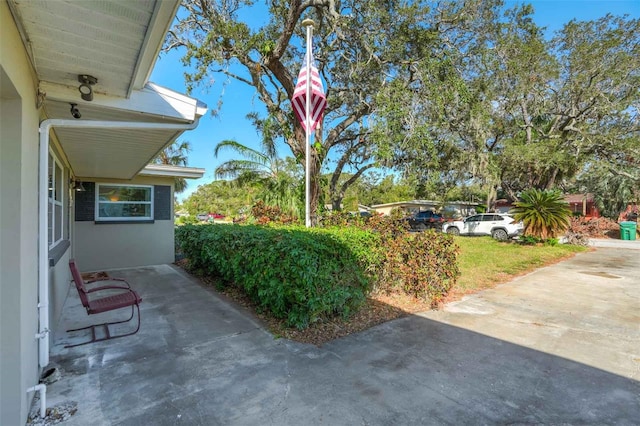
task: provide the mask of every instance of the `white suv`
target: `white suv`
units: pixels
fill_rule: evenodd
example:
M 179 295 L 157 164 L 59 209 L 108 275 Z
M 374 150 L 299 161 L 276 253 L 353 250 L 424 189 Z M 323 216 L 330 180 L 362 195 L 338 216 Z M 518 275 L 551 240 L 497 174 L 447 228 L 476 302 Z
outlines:
M 522 222 L 515 222 L 511 215 L 502 213 L 488 213 L 484 214 L 479 214 L 468 217 L 461 221 L 455 221 L 444 224 L 443 231 L 453 235 L 489 235 L 497 240 L 504 241 L 519 235 L 523 232 L 524 227 Z

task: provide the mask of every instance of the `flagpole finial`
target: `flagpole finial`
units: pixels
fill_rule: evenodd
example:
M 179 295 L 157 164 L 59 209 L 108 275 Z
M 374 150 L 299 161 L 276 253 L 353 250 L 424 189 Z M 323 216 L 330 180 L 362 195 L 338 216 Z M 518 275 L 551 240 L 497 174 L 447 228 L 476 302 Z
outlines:
M 306 27 L 310 26 L 315 27 L 315 23 L 312 19 L 306 18 L 308 19 L 304 19 L 301 24 L 302 26 Z

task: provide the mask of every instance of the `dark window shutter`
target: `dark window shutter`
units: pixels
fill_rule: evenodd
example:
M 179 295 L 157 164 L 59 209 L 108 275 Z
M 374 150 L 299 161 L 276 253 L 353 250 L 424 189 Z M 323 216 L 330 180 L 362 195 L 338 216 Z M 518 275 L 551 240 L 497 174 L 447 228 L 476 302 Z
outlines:
M 95 182 L 82 182 L 82 186 L 85 190 L 83 191 L 75 192 L 75 221 L 79 222 L 82 221 L 95 221 Z
M 171 196 L 171 186 L 157 185 L 154 188 L 154 220 L 171 220 L 172 201 Z

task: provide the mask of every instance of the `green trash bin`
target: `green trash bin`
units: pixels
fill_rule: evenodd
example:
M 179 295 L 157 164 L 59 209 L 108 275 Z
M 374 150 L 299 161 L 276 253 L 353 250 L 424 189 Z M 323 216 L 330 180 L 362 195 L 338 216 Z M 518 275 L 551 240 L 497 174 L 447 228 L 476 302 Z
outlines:
M 620 222 L 620 231 L 621 239 L 624 240 L 635 240 L 636 238 L 636 228 L 637 222 L 627 221 L 625 222 Z

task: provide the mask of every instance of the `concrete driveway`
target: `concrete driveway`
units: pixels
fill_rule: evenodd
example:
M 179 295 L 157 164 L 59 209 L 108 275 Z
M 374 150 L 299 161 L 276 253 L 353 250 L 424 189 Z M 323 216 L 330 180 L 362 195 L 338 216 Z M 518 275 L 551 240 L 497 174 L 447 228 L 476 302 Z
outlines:
M 62 347 L 69 337 L 61 334 L 52 359 L 62 370 L 62 378 L 48 387 L 48 406 L 73 405 L 78 409 L 65 425 L 271 425 L 562 424 L 639 424 L 640 412 L 640 251 L 614 248 L 600 248 L 447 306 L 444 310 L 409 316 L 318 347 L 273 338 L 255 319 L 170 266 L 122 270 L 111 274 L 127 278 L 143 295 L 142 329 L 136 336 L 68 349 Z M 87 323 L 90 319 L 82 312 L 75 294 L 69 300 L 64 321 L 73 325 Z

